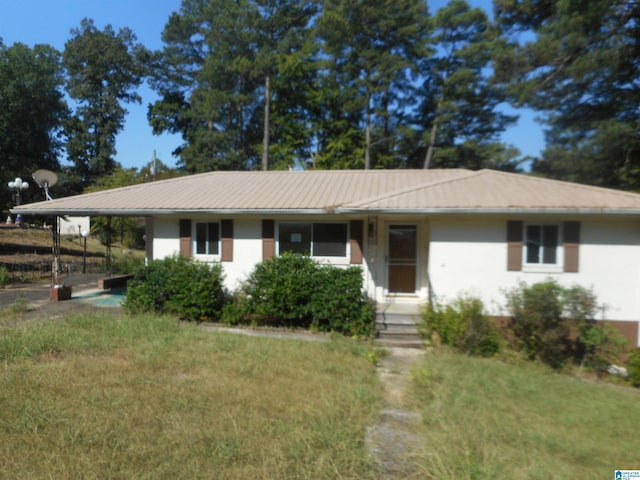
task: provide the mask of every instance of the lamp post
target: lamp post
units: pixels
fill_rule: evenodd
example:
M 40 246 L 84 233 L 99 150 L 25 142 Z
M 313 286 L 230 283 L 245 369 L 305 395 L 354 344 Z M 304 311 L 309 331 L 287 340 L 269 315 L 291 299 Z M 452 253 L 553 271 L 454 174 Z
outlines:
M 8 185 L 15 195 L 16 202 L 16 206 L 20 206 L 21 202 L 21 192 L 26 191 L 29 187 L 28 182 L 24 181 L 19 177 L 18 177 L 13 181 L 8 182 Z
M 83 266 L 82 273 L 85 274 L 86 272 L 86 252 L 87 238 L 89 235 L 89 231 L 83 230 L 81 233 L 83 240 L 84 245 L 83 250 Z

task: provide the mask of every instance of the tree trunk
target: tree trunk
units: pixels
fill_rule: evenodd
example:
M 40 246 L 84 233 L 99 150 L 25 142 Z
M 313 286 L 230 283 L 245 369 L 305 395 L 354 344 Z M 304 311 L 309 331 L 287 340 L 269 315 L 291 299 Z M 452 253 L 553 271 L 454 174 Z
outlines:
M 433 156 L 434 148 L 434 144 L 436 139 L 438 126 L 437 122 L 438 118 L 436 117 L 432 126 L 430 138 L 428 149 L 426 154 L 423 169 L 429 169 Z
M 436 109 L 436 113 L 431 130 L 429 144 L 428 149 L 426 154 L 423 169 L 429 169 L 431 162 L 433 158 L 434 150 L 435 149 L 434 145 L 436 141 L 439 121 L 440 117 L 440 112 L 443 101 L 444 95 L 439 98 Z
M 370 94 L 367 90 L 366 105 L 366 109 L 365 142 L 365 163 L 364 167 L 366 171 L 371 168 L 370 150 L 371 150 L 371 121 L 370 98 Z
M 264 110 L 263 143 L 262 166 L 263 171 L 267 171 L 269 167 L 269 125 L 270 117 L 269 119 L 270 107 L 270 78 L 268 74 L 265 78 L 265 97 Z

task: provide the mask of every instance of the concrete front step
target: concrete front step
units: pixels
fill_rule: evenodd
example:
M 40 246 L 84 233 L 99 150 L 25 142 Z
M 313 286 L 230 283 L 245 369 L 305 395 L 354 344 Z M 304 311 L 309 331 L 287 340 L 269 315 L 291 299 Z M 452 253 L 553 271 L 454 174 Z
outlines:
M 424 342 L 419 334 L 418 325 L 421 321 L 418 306 L 414 305 L 398 304 L 385 304 L 379 305 L 376 317 L 377 342 L 385 346 L 393 346 L 411 348 L 424 348 Z
M 389 347 L 412 348 L 425 348 L 425 343 L 420 337 L 416 337 L 409 339 L 399 339 L 384 337 L 379 337 L 375 340 L 378 345 Z

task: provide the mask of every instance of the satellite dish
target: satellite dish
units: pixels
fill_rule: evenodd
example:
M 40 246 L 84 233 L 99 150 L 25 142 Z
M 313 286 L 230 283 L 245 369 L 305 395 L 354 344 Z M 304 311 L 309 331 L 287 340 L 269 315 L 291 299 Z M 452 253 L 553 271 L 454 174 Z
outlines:
M 39 186 L 44 189 L 46 198 L 49 200 L 52 200 L 48 189 L 56 184 L 58 180 L 57 174 L 51 171 L 44 169 L 40 169 L 32 174 L 32 177 Z
M 43 169 L 39 169 L 31 175 L 36 182 L 41 188 L 45 188 L 45 186 L 50 187 L 54 186 L 57 182 L 58 178 L 57 174 L 51 171 Z

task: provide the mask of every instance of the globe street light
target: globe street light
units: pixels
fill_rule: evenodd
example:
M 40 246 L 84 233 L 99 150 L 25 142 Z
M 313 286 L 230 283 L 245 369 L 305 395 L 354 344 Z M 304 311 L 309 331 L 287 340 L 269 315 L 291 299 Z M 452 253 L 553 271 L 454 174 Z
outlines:
M 18 177 L 13 181 L 8 182 L 8 186 L 13 192 L 15 196 L 16 202 L 16 206 L 20 206 L 21 202 L 21 191 L 25 190 L 26 191 L 29 187 L 28 182 L 24 181 L 19 177 Z

